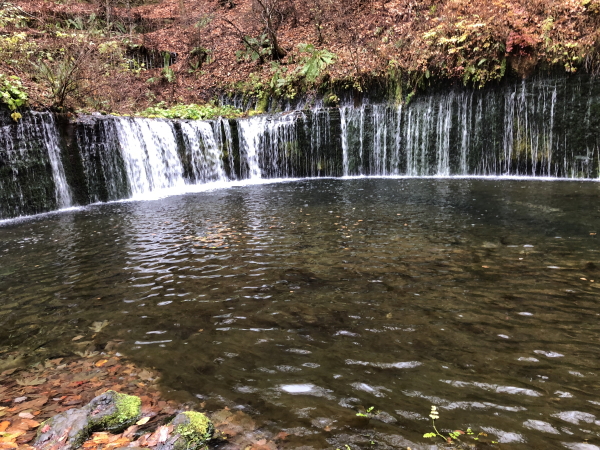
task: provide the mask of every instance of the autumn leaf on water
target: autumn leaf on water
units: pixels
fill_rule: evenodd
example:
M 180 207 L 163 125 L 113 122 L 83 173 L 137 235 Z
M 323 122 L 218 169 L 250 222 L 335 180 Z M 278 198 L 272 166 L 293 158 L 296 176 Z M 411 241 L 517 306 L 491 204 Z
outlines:
M 90 328 L 92 330 L 97 333 L 99 332 L 108 325 L 109 321 L 105 320 L 101 322 L 93 322 L 92 326 L 88 328 Z
M 46 382 L 46 378 L 32 378 L 28 379 L 18 379 L 16 380 L 17 384 L 21 385 L 22 386 L 35 386 L 40 385 Z

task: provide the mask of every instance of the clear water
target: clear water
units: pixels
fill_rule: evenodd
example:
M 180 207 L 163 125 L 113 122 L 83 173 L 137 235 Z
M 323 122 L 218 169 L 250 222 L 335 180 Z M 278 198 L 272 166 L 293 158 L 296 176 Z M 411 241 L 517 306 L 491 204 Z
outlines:
M 427 417 L 432 403 L 440 407 L 439 428 L 485 430 L 514 449 L 589 448 L 600 444 L 599 346 L 600 226 L 600 184 L 591 182 L 481 179 L 361 179 L 306 180 L 230 188 L 153 200 L 96 205 L 81 209 L 0 224 L 0 341 L 3 358 L 18 349 L 37 359 L 74 350 L 73 336 L 82 335 L 99 349 L 107 340 L 122 339 L 121 352 L 162 372 L 164 389 L 177 399 L 200 396 L 210 410 L 225 406 L 247 410 L 267 429 L 289 431 L 288 447 L 336 448 L 346 443 L 367 449 L 372 438 L 379 448 L 428 448 L 421 434 L 430 431 Z M 380 420 L 358 418 L 355 406 L 381 409 Z M 91 323 L 106 320 L 109 326 L 93 337 Z

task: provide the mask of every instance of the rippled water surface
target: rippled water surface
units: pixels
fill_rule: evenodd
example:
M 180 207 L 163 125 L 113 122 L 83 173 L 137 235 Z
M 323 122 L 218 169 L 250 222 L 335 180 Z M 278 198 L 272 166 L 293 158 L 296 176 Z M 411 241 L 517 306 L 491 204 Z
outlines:
M 600 444 L 599 346 L 600 226 L 600 184 L 589 182 L 458 179 L 324 179 L 238 187 L 149 201 L 102 205 L 0 224 L 0 340 L 3 354 L 19 349 L 38 359 L 74 348 L 73 337 L 81 334 L 99 348 L 108 340 L 123 339 L 119 351 L 162 372 L 164 385 L 177 399 L 198 396 L 211 408 L 241 408 L 254 415 L 265 428 L 290 432 L 287 447 L 335 448 L 347 443 L 355 447 L 400 448 L 403 444 L 425 449 L 430 405 L 440 406 L 439 428 L 484 430 L 512 448 L 558 448 L 591 449 Z M 380 410 L 379 420 L 356 417 L 359 406 Z M 106 320 L 109 324 L 92 339 L 91 323 Z

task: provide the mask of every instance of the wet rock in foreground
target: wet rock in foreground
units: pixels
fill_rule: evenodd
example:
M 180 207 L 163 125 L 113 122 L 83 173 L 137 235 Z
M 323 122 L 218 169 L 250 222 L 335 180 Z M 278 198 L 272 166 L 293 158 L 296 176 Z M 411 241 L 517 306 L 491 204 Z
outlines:
M 81 408 L 70 409 L 49 419 L 41 425 L 33 445 L 36 449 L 43 450 L 69 450 L 77 448 L 85 441 L 92 431 L 99 430 L 117 431 L 125 429 L 139 418 L 141 402 L 138 397 L 118 393 L 114 391 L 108 391 L 93 399 L 89 404 Z

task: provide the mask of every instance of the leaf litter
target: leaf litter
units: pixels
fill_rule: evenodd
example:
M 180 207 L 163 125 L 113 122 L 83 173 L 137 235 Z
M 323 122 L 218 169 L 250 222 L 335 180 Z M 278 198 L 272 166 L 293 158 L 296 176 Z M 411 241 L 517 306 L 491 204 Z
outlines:
M 75 357 L 50 359 L 30 367 L 5 370 L 0 373 L 0 449 L 12 449 L 35 450 L 31 445 L 41 424 L 47 419 L 66 410 L 83 406 L 97 396 L 108 390 L 112 390 L 140 397 L 142 404 L 142 414 L 137 422 L 119 434 L 100 432 L 93 433 L 81 448 L 87 450 L 106 450 L 127 447 L 153 448 L 167 441 L 174 428 L 168 423 L 176 413 L 192 408 L 196 409 L 205 405 L 181 404 L 163 397 L 158 385 L 159 375 L 148 368 L 138 367 L 117 353 L 106 351 L 101 354 L 96 352 Z M 226 408 L 211 415 L 216 428 L 216 442 L 220 449 L 276 450 L 278 446 L 273 442 L 282 438 L 272 436 L 270 432 L 258 430 L 255 420 L 241 411 L 233 412 Z

